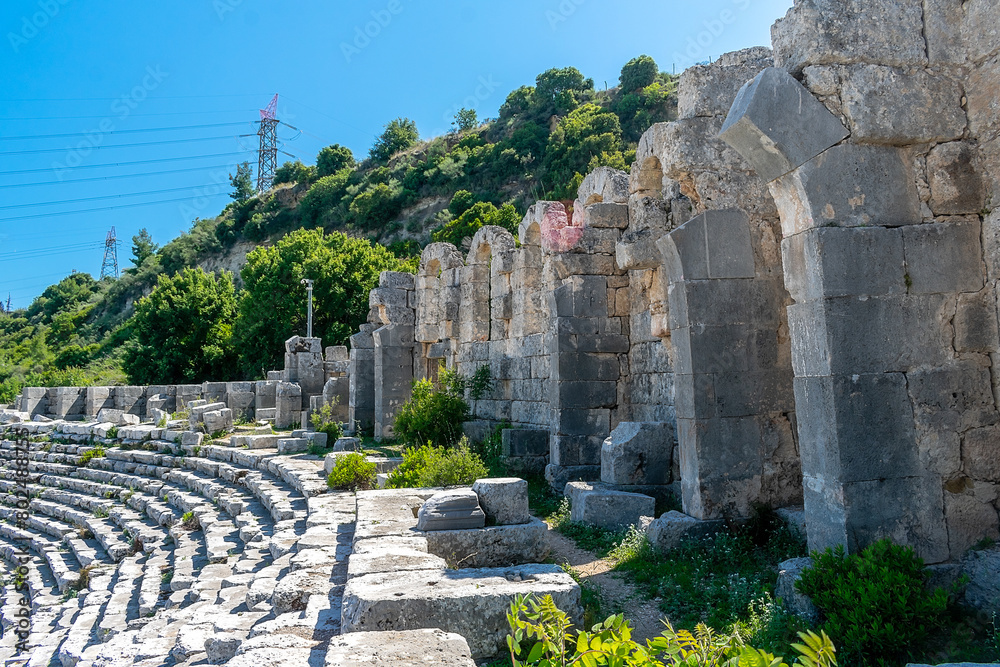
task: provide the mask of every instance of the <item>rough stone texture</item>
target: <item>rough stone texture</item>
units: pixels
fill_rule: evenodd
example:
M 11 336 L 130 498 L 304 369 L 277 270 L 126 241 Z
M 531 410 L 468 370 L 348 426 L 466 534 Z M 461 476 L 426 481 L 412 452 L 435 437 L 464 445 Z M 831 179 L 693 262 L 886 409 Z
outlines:
M 704 538 L 712 535 L 724 527 L 724 522 L 720 520 L 700 520 L 672 509 L 653 521 L 646 528 L 647 537 L 652 545 L 657 548 L 666 551 L 676 548 L 683 540 Z
M 547 524 L 533 516 L 527 523 L 511 525 L 491 526 L 478 530 L 439 530 L 426 533 L 428 552 L 445 559 L 451 566 L 479 568 L 497 567 L 543 561 L 547 555 L 546 540 Z
M 746 157 L 765 181 L 772 181 L 810 160 L 848 136 L 848 130 L 799 83 L 786 72 L 777 68 L 767 68 L 739 91 L 720 134 L 721 138 Z
M 477 495 L 479 504 L 486 516 L 487 522 L 491 525 L 511 525 L 528 523 L 531 518 L 528 509 L 528 482 L 518 478 L 488 478 L 478 480 L 473 484 L 472 489 Z
M 486 515 L 480 507 L 477 493 L 473 490 L 467 488 L 436 493 L 423 503 L 417 515 L 417 530 L 432 531 L 482 528 L 486 521 Z
M 475 667 L 468 644 L 462 636 L 435 629 L 422 630 L 378 632 L 354 632 L 332 639 L 326 655 L 325 667 L 353 667 L 361 665 L 392 665 L 396 667 Z
M 604 442 L 601 455 L 601 482 L 614 485 L 648 485 L 669 484 L 672 480 L 672 457 L 675 441 L 674 427 L 668 423 L 621 422 Z
M 969 583 L 965 590 L 964 600 L 969 605 L 987 613 L 1000 613 L 1000 547 L 992 548 L 978 551 L 969 551 L 962 560 L 962 573 L 969 577 Z
M 582 482 L 571 482 L 566 485 L 565 494 L 570 500 L 572 521 L 609 528 L 618 529 L 639 523 L 640 517 L 652 517 L 655 513 L 655 499 L 646 495 L 616 490 L 607 486 Z
M 814 624 L 818 621 L 819 615 L 818 611 L 810 598 L 798 592 L 795 587 L 796 582 L 801 578 L 802 571 L 812 565 L 812 559 L 808 557 L 788 559 L 778 564 L 778 578 L 775 588 L 775 597 L 782 600 L 788 612 L 800 617 L 809 623 Z
M 342 622 L 345 633 L 376 630 L 399 631 L 434 628 L 466 637 L 474 659 L 493 657 L 506 650 L 505 638 L 509 630 L 505 617 L 515 594 L 552 595 L 555 604 L 568 613 L 574 622 L 580 621 L 580 591 L 575 582 L 556 565 L 523 565 L 511 568 L 454 570 L 375 574 L 352 578 L 347 585 L 343 596 Z

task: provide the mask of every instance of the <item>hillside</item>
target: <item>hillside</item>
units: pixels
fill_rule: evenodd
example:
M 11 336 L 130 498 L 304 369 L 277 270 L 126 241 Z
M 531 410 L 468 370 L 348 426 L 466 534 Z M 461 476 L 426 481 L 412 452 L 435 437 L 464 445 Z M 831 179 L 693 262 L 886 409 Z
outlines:
M 602 164 L 626 170 L 632 164 L 638 139 L 651 124 L 672 119 L 676 108 L 676 78 L 659 71 L 648 55 L 630 61 L 622 69 L 620 86 L 601 92 L 575 68 L 551 69 L 538 75 L 535 85 L 511 91 L 496 118 L 482 121 L 466 108 L 456 114 L 454 130 L 446 135 L 419 142 L 416 124 L 402 117 L 389 122 L 367 157 L 357 162 L 350 150 L 336 144 L 320 151 L 314 166 L 290 161 L 278 169 L 273 189 L 257 195 L 251 191 L 248 168 L 233 178 L 233 202 L 215 218 L 193 220 L 190 230 L 158 249 L 147 237 L 135 236 L 131 253 L 133 266 L 118 279 L 95 280 L 89 274 L 76 273 L 49 287 L 26 309 L 0 315 L 0 404 L 9 402 L 26 385 L 120 384 L 125 382 L 199 381 L 211 370 L 214 379 L 252 379 L 276 360 L 281 348 L 257 347 L 250 312 L 260 312 L 263 301 L 276 300 L 267 310 L 274 318 L 283 296 L 301 304 L 300 276 L 318 274 L 327 281 L 317 286 L 317 333 L 329 343 L 340 343 L 365 317 L 372 274 L 378 268 L 413 269 L 421 247 L 432 241 L 448 241 L 460 246 L 484 223 L 515 230 L 528 206 L 537 199 L 570 199 L 584 174 Z M 180 325 L 178 308 L 185 307 L 184 316 L 208 318 L 203 293 L 230 300 L 229 287 L 190 276 L 187 270 L 231 271 L 244 264 L 248 255 L 256 267 L 249 270 L 254 285 L 246 286 L 248 270 L 233 276 L 232 308 L 212 311 L 212 317 L 227 319 L 211 332 L 211 345 L 202 338 L 181 341 L 185 331 L 161 330 Z M 182 356 L 183 350 L 220 349 L 210 365 L 190 360 L 154 370 L 136 358 L 153 350 L 152 340 Z M 157 313 L 164 325 L 144 341 L 135 305 L 160 282 L 175 297 L 162 300 Z M 273 332 L 274 339 L 301 326 L 301 307 L 285 313 Z M 358 257 L 353 274 L 347 275 L 344 257 Z M 329 241 L 300 230 L 321 230 Z M 369 249 L 338 239 L 352 237 Z M 270 254 L 252 250 L 264 245 Z

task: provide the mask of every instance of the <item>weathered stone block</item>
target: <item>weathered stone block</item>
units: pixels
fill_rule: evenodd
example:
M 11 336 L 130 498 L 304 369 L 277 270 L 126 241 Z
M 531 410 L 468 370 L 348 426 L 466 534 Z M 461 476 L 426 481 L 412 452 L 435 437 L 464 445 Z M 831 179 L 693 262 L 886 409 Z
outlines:
M 534 457 L 547 456 L 549 452 L 549 435 L 548 431 L 536 429 L 503 429 L 502 434 L 502 449 L 504 457 Z
M 962 572 L 969 577 L 969 582 L 965 590 L 964 599 L 965 603 L 985 613 L 1000 613 L 1000 547 L 995 546 L 989 549 L 969 551 L 962 560 Z
M 604 442 L 601 455 L 601 479 L 604 483 L 618 485 L 650 485 L 667 484 L 671 483 L 672 455 L 675 442 L 674 427 L 669 423 L 659 423 L 621 422 Z
M 529 522 L 531 518 L 528 509 L 528 485 L 525 480 L 517 478 L 490 478 L 477 480 L 472 487 L 479 499 L 479 504 L 491 525 L 506 525 L 523 524 Z
M 775 589 L 775 597 L 780 599 L 788 612 L 806 620 L 809 624 L 814 624 L 818 621 L 819 613 L 809 597 L 799 592 L 795 586 L 802 574 L 803 570 L 812 566 L 812 559 L 807 557 L 789 559 L 778 564 L 779 571 L 777 583 Z
M 615 490 L 603 485 L 584 482 L 568 482 L 563 493 L 571 500 L 571 520 L 596 526 L 618 529 L 639 523 L 640 517 L 652 517 L 655 513 L 655 499 L 649 496 Z
M 475 491 L 471 489 L 458 489 L 435 494 L 422 505 L 418 513 L 416 529 L 426 531 L 467 529 L 482 528 L 485 524 L 486 517 L 479 505 L 478 497 Z
M 951 142 L 934 147 L 927 156 L 927 173 L 931 194 L 930 207 L 935 215 L 954 215 L 977 214 L 984 208 L 986 195 L 985 183 L 977 168 L 975 152 L 970 144 L 963 142 Z
M 700 520 L 672 509 L 650 523 L 646 529 L 647 536 L 650 542 L 655 548 L 665 551 L 671 550 L 680 545 L 682 541 L 689 539 L 699 539 L 708 537 L 723 529 L 725 525 L 723 520 Z
M 355 632 L 333 637 L 326 652 L 325 667 L 358 667 L 366 665 L 391 665 L 398 667 L 476 667 L 468 643 L 462 636 L 435 629 L 380 632 Z
M 829 149 L 773 182 L 770 189 L 781 215 L 783 235 L 787 237 L 809 229 L 828 226 L 851 227 L 914 225 L 922 221 L 915 182 L 903 152 L 899 149 L 885 146 L 842 144 Z
M 802 165 L 846 138 L 849 132 L 814 96 L 784 70 L 772 67 L 764 70 L 739 90 L 719 137 L 743 156 L 766 182 L 770 182 Z
M 772 28 L 772 40 L 775 64 L 794 73 L 809 65 L 879 62 L 893 67 L 923 66 L 927 61 L 923 27 L 923 3 L 899 2 L 872 3 L 865 0 L 810 0 L 795 5 Z
M 516 594 L 552 595 L 555 605 L 568 612 L 572 621 L 578 622 L 580 618 L 579 587 L 555 565 L 524 565 L 511 569 L 480 569 L 373 574 L 351 579 L 344 592 L 342 612 L 344 633 L 372 630 L 387 631 L 410 630 L 431 627 L 459 634 L 469 641 L 473 659 L 485 658 L 497 655 L 506 650 L 505 639 L 509 630 L 506 617 L 511 602 Z
M 732 210 L 707 212 L 692 219 L 668 234 L 657 242 L 671 281 L 687 281 L 732 278 L 755 278 L 754 256 L 747 216 L 742 211 Z
M 773 63 L 770 50 L 762 47 L 755 47 L 726 55 L 734 56 L 724 65 L 721 60 L 709 65 L 696 65 L 688 68 L 682 72 L 678 88 L 678 118 L 685 119 L 700 116 L 725 116 L 729 110 L 733 100 L 741 87 L 765 68 L 770 67 Z
M 977 292 L 983 288 L 984 282 L 980 231 L 981 226 L 977 218 L 953 222 L 919 225 L 903 229 L 903 237 L 907 271 L 910 281 L 910 292 L 914 294 L 968 292 Z
M 586 206 L 598 203 L 613 204 L 622 204 L 628 201 L 628 175 L 621 171 L 608 167 L 600 167 L 587 174 L 578 189 L 578 199 Z
M 852 131 L 852 139 L 861 143 L 876 143 L 902 146 L 923 143 L 951 141 L 962 136 L 966 125 L 966 115 L 961 105 L 962 91 L 957 82 L 943 75 L 935 75 L 923 70 L 907 72 L 896 68 L 872 65 L 850 67 L 842 91 L 844 110 L 849 119 Z

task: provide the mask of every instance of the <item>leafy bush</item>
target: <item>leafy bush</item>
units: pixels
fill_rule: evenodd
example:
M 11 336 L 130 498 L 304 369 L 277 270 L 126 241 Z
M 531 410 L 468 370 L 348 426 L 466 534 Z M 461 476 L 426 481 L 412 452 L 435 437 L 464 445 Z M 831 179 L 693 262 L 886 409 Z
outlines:
M 403 463 L 390 474 L 387 483 L 387 488 L 413 488 L 470 485 L 477 480 L 489 476 L 489 471 L 480 457 L 469 449 L 467 440 L 463 438 L 457 447 L 449 449 L 442 447 L 427 446 L 408 448 L 403 455 Z
M 367 461 L 365 455 L 358 453 L 353 453 L 339 457 L 336 464 L 327 479 L 328 486 L 332 489 L 356 491 L 370 489 L 374 486 L 377 471 L 375 463 Z
M 332 447 L 335 441 L 343 436 L 343 424 L 333 418 L 333 407 L 337 405 L 339 401 L 339 396 L 334 396 L 333 400 L 323 405 L 318 411 L 310 414 L 310 421 L 315 431 L 327 434 L 327 444 Z
M 631 60 L 622 68 L 620 76 L 620 84 L 623 92 L 632 92 L 646 87 L 654 83 L 659 73 L 658 67 L 654 59 L 647 55 L 642 55 Z
M 464 393 L 464 378 L 442 370 L 439 383 L 436 387 L 428 378 L 414 382 L 411 398 L 399 408 L 395 422 L 395 434 L 405 443 L 418 446 L 429 444 L 448 447 L 458 442 L 462 435 L 462 423 L 469 418 L 469 406 L 462 397 Z
M 810 597 L 822 615 L 822 628 L 840 643 L 845 658 L 867 663 L 903 657 L 927 637 L 938 623 L 947 607 L 948 595 L 943 589 L 927 590 L 927 576 L 923 562 L 910 547 L 899 546 L 885 539 L 872 544 L 857 554 L 846 555 L 842 546 L 812 554 L 813 565 L 803 572 L 797 587 L 799 591 Z
M 611 665 L 652 667 L 670 665 L 717 667 L 788 667 L 784 659 L 745 645 L 738 633 L 721 635 L 702 623 L 693 632 L 685 630 L 676 631 L 668 621 L 661 635 L 648 641 L 644 647 L 631 639 L 631 624 L 620 614 L 611 616 L 591 629 L 574 632 L 567 614 L 558 608 L 548 594 L 539 601 L 530 596 L 517 595 L 506 617 L 512 632 L 506 637 L 513 667 L 533 665 L 548 667 L 580 664 L 584 667 Z M 836 667 L 835 647 L 825 633 L 798 633 L 803 644 L 791 644 L 799 656 L 794 664 L 806 667 Z
M 334 144 L 321 149 L 317 157 L 316 164 L 316 172 L 319 177 L 327 176 L 335 173 L 345 168 L 353 168 L 355 165 L 354 155 L 350 149 L 339 144 Z
M 397 118 L 387 124 L 384 131 L 370 150 L 370 157 L 377 162 L 383 163 L 388 161 L 393 155 L 412 146 L 419 137 L 416 124 L 413 120 L 406 118 Z

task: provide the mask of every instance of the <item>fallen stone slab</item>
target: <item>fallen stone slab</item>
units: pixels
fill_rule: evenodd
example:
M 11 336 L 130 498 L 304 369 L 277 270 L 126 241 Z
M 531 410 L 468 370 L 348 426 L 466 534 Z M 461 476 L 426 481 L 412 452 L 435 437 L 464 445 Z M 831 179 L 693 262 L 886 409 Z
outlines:
M 326 657 L 325 667 L 352 667 L 362 665 L 391 665 L 395 667 L 472 667 L 476 664 L 472 658 L 470 647 L 464 638 L 457 634 L 442 631 L 438 629 L 379 632 L 356 632 L 332 638 Z
M 640 517 L 655 517 L 655 498 L 641 494 L 619 491 L 601 484 L 586 482 L 571 482 L 566 484 L 564 493 L 571 501 L 571 521 L 608 528 L 617 529 L 640 523 Z
M 421 507 L 417 516 L 417 530 L 430 531 L 468 529 L 481 528 L 485 526 L 486 516 L 480 507 L 477 493 L 473 490 L 467 488 L 439 492 L 430 497 Z
M 372 574 L 353 578 L 348 582 L 343 596 L 342 625 L 344 633 L 370 631 L 397 631 L 436 628 L 461 635 L 468 641 L 474 659 L 489 658 L 506 650 L 506 637 L 509 630 L 506 615 L 516 594 L 551 595 L 557 606 L 568 613 L 572 622 L 578 625 L 582 618 L 579 586 L 559 566 L 534 564 L 507 568 L 396 572 Z
M 817 609 L 809 597 L 799 592 L 795 587 L 804 570 L 812 565 L 812 559 L 807 557 L 789 559 L 778 564 L 779 572 L 775 590 L 775 597 L 782 600 L 787 611 L 802 618 L 812 625 L 818 621 L 819 615 Z

